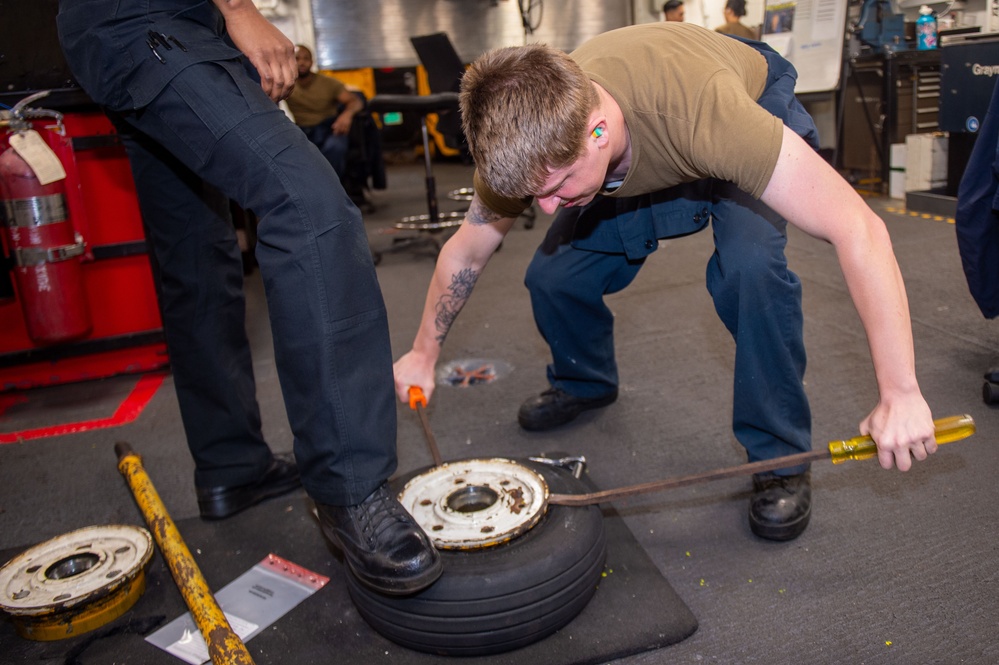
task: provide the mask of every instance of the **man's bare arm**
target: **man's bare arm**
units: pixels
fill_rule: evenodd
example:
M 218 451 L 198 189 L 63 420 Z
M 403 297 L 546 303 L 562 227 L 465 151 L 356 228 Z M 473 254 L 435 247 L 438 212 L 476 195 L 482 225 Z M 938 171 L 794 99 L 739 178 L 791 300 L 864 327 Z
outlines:
M 264 18 L 251 0 L 212 0 L 225 19 L 227 30 L 235 45 L 251 62 L 260 76 L 262 89 L 275 102 L 283 100 L 291 93 L 297 78 L 297 68 L 294 57 L 294 46 L 288 38 Z
M 451 276 L 451 283 L 435 305 L 435 325 L 437 333 L 436 340 L 441 347 L 451 326 L 471 294 L 479 275 L 477 271 L 468 267 Z
M 936 450 L 931 412 L 920 391 L 915 372 L 914 348 L 908 303 L 902 278 L 885 225 L 852 188 L 799 137 L 785 127 L 781 153 L 770 182 L 761 199 L 790 222 L 814 236 L 828 241 L 834 246 L 847 286 L 866 332 L 879 390 L 879 402 L 860 426 L 861 433 L 872 435 L 878 445 L 880 463 L 885 469 L 894 466 L 905 472 L 911 465 L 911 458 L 921 460 Z
M 441 347 L 451 326 L 471 294 L 480 273 L 472 268 L 465 268 L 452 275 L 450 284 L 435 305 L 435 322 L 437 334 L 435 338 Z M 465 216 L 465 222 L 478 226 L 497 223 L 504 219 L 501 215 L 492 211 L 482 204 L 477 198 L 473 197 L 470 207 Z
M 483 204 L 474 194 L 469 209 L 466 213 L 465 220 L 470 223 L 476 225 L 492 224 L 497 223 L 504 219 L 502 214 L 494 212 Z M 503 233 L 505 234 L 509 229 Z
M 338 102 L 343 105 L 343 109 L 340 114 L 336 117 L 332 125 L 333 133 L 339 135 L 345 135 L 349 133 L 354 116 L 363 110 L 364 104 L 361 98 L 349 89 L 344 89 L 337 98 Z
M 421 321 L 411 350 L 395 362 L 395 380 L 397 394 L 402 401 L 408 401 L 409 386 L 419 386 L 429 400 L 434 388 L 434 367 L 439 357 L 442 346 L 456 318 L 468 300 L 484 267 L 516 220 L 489 211 L 474 194 L 463 224 L 441 250 L 427 294 Z

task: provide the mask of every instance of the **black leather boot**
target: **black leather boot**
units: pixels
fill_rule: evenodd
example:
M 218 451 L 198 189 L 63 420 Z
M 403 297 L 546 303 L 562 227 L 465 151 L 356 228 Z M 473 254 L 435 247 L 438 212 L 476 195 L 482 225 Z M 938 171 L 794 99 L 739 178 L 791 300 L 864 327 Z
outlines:
M 226 518 L 267 499 L 281 495 L 301 486 L 299 474 L 294 458 L 289 454 L 279 454 L 274 456 L 270 466 L 262 478 L 256 482 L 237 486 L 223 486 L 195 488 L 201 518 L 208 520 L 217 520 Z
M 579 414 L 587 410 L 603 407 L 615 402 L 619 391 L 615 389 L 607 395 L 595 398 L 586 398 L 574 396 L 557 388 L 550 388 L 538 396 L 530 398 L 521 405 L 518 414 L 518 422 L 523 429 L 533 431 L 546 430 L 569 422 L 576 418 Z
M 770 473 L 753 475 L 753 493 L 749 508 L 749 521 L 753 533 L 762 538 L 778 541 L 787 541 L 798 537 L 808 525 L 811 511 L 810 471 L 801 474 L 786 476 L 780 476 Z
M 391 595 L 401 595 L 413 593 L 428 587 L 442 574 L 443 567 L 439 554 L 422 529 L 398 501 L 385 483 L 359 504 L 354 506 L 337 506 L 317 504 L 318 517 L 324 534 L 342 550 L 348 565 L 357 579 L 376 590 Z

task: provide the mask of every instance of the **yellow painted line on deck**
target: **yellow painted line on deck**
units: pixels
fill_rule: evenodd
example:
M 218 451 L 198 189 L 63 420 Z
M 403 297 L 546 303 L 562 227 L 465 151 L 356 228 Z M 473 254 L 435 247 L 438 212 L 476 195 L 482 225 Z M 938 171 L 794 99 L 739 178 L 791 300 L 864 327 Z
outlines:
M 903 207 L 886 206 L 885 210 L 894 214 L 907 215 L 911 217 L 917 217 L 923 219 L 954 224 L 955 222 L 954 218 L 917 211 L 910 211 Z

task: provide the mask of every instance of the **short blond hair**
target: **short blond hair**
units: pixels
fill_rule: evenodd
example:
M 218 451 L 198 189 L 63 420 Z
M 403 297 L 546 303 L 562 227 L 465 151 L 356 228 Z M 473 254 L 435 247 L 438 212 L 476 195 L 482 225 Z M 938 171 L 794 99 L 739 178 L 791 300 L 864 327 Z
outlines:
M 501 48 L 485 53 L 474 61 L 462 79 L 460 102 L 463 129 L 480 176 L 493 191 L 501 196 L 522 198 L 539 194 L 551 170 L 570 165 L 583 153 L 590 114 L 599 102 L 596 91 L 578 64 L 564 52 L 543 44 Z

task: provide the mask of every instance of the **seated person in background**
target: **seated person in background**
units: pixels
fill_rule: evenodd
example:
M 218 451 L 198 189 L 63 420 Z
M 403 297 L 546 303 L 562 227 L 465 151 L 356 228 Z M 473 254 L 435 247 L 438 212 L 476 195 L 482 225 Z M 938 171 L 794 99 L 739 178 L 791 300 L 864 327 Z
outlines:
M 340 80 L 312 72 L 313 55 L 310 49 L 303 45 L 296 45 L 295 56 L 298 72 L 298 79 L 293 91 L 286 101 L 297 125 L 303 130 L 310 141 L 318 147 L 342 180 L 346 171 L 350 129 L 354 115 L 363 110 L 364 104 L 361 98 L 349 90 Z
M 748 39 L 757 40 L 759 38 L 756 30 L 741 23 L 740 19 L 746 15 L 746 4 L 745 0 L 727 0 L 724 10 L 725 23 L 714 30 L 717 32 L 732 35 Z
M 664 21 L 683 22 L 685 19 L 685 10 L 683 6 L 683 0 L 667 0 L 663 5 L 662 9 L 664 18 Z

